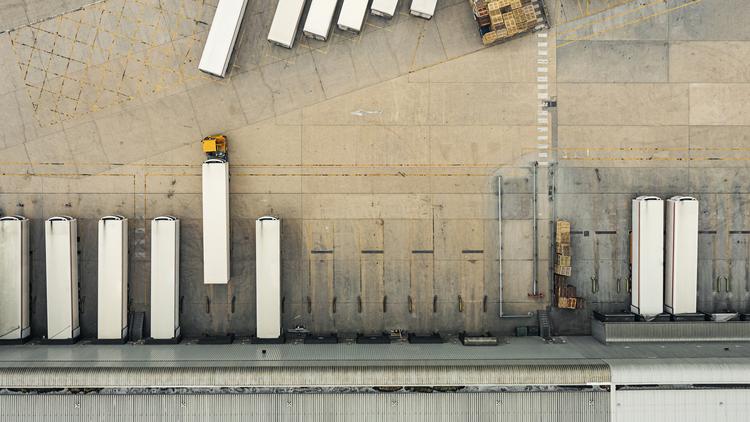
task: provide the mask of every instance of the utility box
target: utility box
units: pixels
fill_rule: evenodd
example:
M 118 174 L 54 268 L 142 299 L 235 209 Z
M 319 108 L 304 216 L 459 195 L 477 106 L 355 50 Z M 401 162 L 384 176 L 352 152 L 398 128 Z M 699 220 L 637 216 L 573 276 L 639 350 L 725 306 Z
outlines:
M 410 14 L 419 17 L 426 19 L 431 19 L 434 14 L 437 4 L 437 0 L 412 0 L 410 10 Z
M 227 284 L 230 277 L 230 237 L 229 214 L 229 165 L 227 161 L 219 159 L 209 159 L 204 162 L 202 167 L 203 232 L 204 284 Z
M 68 216 L 59 216 L 48 219 L 45 223 L 46 282 L 47 312 L 47 340 L 65 342 L 77 339 L 80 334 L 78 297 L 78 289 L 77 220 Z
M 664 200 L 654 196 L 641 196 L 632 201 L 632 252 L 631 277 L 632 282 L 631 297 L 631 312 L 641 315 L 648 318 L 662 313 L 664 308 Z
M 695 198 L 687 196 L 675 196 L 667 200 L 666 225 L 665 283 L 664 281 L 665 297 L 664 310 L 672 314 L 689 314 L 697 312 L 697 294 L 698 234 L 699 202 Z
M 391 19 L 395 15 L 399 0 L 373 0 L 371 7 L 371 14 Z
M 21 343 L 30 337 L 31 332 L 30 328 L 29 261 L 29 220 L 22 216 L 7 216 L 0 219 L 0 342 L 14 342 Z
M 271 26 L 267 37 L 268 41 L 280 46 L 291 49 L 293 46 L 301 16 L 305 5 L 305 0 L 279 0 Z
M 338 0 L 312 0 L 303 29 L 303 34 L 308 37 L 324 41 L 326 41 L 330 33 L 331 26 Z
M 97 312 L 97 340 L 112 340 L 119 341 L 127 339 L 128 317 L 128 221 L 124 216 L 117 215 L 102 217 L 98 223 L 98 289 Z
M 364 22 L 369 0 L 344 0 L 340 11 L 337 24 L 339 29 L 355 33 L 359 33 L 361 30 Z
M 281 285 L 280 236 L 280 220 L 274 217 L 265 216 L 256 221 L 256 303 L 257 315 L 256 319 L 257 329 L 257 339 L 276 339 L 282 335 L 281 324 Z
M 180 221 L 174 216 L 161 216 L 151 221 L 151 309 L 150 328 L 151 338 L 158 340 L 168 340 L 180 338 L 179 309 L 179 265 Z

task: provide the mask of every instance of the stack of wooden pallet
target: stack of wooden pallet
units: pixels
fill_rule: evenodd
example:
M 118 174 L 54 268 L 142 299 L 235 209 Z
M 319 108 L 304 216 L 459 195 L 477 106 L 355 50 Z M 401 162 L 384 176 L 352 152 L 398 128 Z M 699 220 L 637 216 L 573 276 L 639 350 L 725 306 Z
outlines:
M 469 0 L 474 12 L 475 18 L 480 28 L 480 34 L 485 45 L 509 38 L 521 33 L 532 30 L 541 25 L 546 28 L 546 20 L 543 7 L 542 0 Z
M 570 227 L 570 223 L 563 220 L 558 220 L 556 224 L 556 255 L 554 273 L 559 275 L 569 277 L 571 274 L 571 245 L 570 241 L 571 237 Z
M 556 255 L 554 269 L 555 276 L 554 287 L 557 307 L 565 309 L 577 309 L 581 307 L 582 303 L 581 299 L 576 296 L 576 291 L 575 287 L 568 284 L 567 281 L 572 272 L 571 245 L 571 227 L 569 221 L 559 220 L 556 223 L 555 245 Z

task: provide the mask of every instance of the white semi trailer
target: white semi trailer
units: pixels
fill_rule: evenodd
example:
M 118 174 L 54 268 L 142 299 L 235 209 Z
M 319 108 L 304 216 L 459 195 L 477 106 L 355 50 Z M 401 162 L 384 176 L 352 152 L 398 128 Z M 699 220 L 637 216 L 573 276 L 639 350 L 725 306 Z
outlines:
M 7 216 L 0 219 L 0 343 L 22 343 L 30 337 L 31 331 L 30 327 L 29 264 L 29 220 L 22 216 Z
M 426 19 L 431 19 L 435 12 L 437 4 L 437 0 L 412 0 L 410 10 L 410 14 L 419 17 Z
M 234 47 L 235 43 L 243 18 L 245 10 L 247 4 L 247 0 L 219 0 L 209 31 L 199 64 L 199 70 L 223 78 L 226 74 L 227 69 Z
M 666 227 L 665 281 L 664 282 L 665 296 L 664 310 L 672 314 L 691 314 L 697 312 L 698 231 L 699 213 L 699 203 L 697 199 L 687 196 L 675 196 L 667 200 Z
M 395 15 L 397 8 L 399 0 L 373 0 L 371 6 L 371 14 L 382 17 L 391 19 Z
M 312 0 L 303 29 L 303 34 L 308 37 L 324 41 L 328 39 L 332 25 L 333 16 L 334 16 L 338 0 Z
M 98 223 L 98 281 L 97 314 L 97 339 L 101 341 L 114 342 L 121 342 L 127 340 L 128 319 L 128 220 L 120 215 L 102 217 Z
M 337 24 L 340 29 L 343 30 L 355 33 L 359 33 L 362 29 L 366 15 L 368 4 L 368 0 L 344 0 L 340 11 Z
M 220 159 L 207 159 L 202 166 L 203 229 L 204 284 L 227 284 L 230 277 L 229 197 L 229 165 L 227 161 Z
M 180 285 L 179 269 L 180 259 L 179 249 L 180 239 L 180 221 L 174 216 L 160 216 L 151 221 L 151 279 L 150 294 L 151 300 L 150 327 L 151 339 L 155 341 L 176 342 L 180 337 L 179 306 Z
M 305 0 L 279 0 L 267 39 L 274 44 L 290 49 L 293 47 L 300 20 L 305 4 Z
M 648 319 L 662 313 L 664 309 L 664 200 L 654 196 L 640 196 L 632 201 L 632 253 L 631 278 L 632 282 L 631 297 L 631 311 Z
M 71 342 L 76 341 L 80 334 L 78 296 L 78 285 L 77 220 L 69 216 L 58 216 L 48 219 L 45 223 L 46 284 L 47 312 L 47 341 L 54 342 Z
M 256 319 L 258 339 L 277 339 L 282 336 L 281 317 L 281 272 L 280 249 L 280 220 L 274 217 L 265 216 L 256 221 L 256 304 L 257 314 Z

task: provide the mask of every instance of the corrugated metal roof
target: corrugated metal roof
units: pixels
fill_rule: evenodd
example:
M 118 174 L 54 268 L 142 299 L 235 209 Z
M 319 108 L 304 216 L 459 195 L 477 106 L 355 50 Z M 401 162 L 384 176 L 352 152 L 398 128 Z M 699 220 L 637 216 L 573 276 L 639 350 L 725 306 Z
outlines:
M 750 389 L 701 390 L 638 390 L 617 391 L 615 395 L 615 405 L 612 420 L 619 422 L 646 421 L 673 422 L 687 422 L 692 421 L 701 422 L 710 421 L 733 422 L 746 422 L 750 413 Z
M 660 343 L 673 342 L 750 342 L 750 324 L 742 321 L 715 322 L 709 321 L 653 322 L 624 322 L 606 323 L 596 320 L 592 320 L 592 334 L 599 340 L 605 343 L 640 342 L 656 342 Z
M 336 421 L 456 421 L 493 421 L 536 422 L 544 420 L 561 420 L 575 422 L 604 422 L 609 420 L 609 393 L 602 391 L 581 392 L 557 391 L 550 392 L 476 393 L 433 393 L 327 394 L 155 395 L 0 395 L 0 406 L 5 416 L 13 420 L 31 419 L 61 422 L 86 419 L 111 421 L 198 420 L 244 421 L 250 420 L 271 421 L 308 421 L 313 420 Z
M 366 361 L 370 366 L 382 362 L 388 365 L 412 365 L 416 362 L 423 365 L 433 364 L 474 365 L 489 361 L 501 361 L 525 359 L 579 359 L 584 357 L 576 349 L 562 345 L 546 344 L 540 337 L 528 337 L 495 347 L 466 347 L 458 343 L 435 344 L 420 344 L 398 343 L 383 345 L 361 344 L 307 344 L 256 345 L 251 344 L 209 345 L 184 344 L 174 345 L 107 345 L 81 344 L 69 346 L 54 346 L 34 345 L 10 346 L 0 348 L 0 366 L 12 366 L 18 363 L 24 366 L 40 366 L 44 365 L 59 366 L 64 362 L 65 366 L 74 365 L 89 366 L 100 364 L 107 366 L 121 365 L 142 366 L 200 366 L 204 364 L 208 366 L 228 366 L 289 365 L 300 361 L 302 365 L 321 364 L 334 366 Z
M 457 344 L 422 345 L 403 343 L 384 345 L 350 344 L 318 345 L 291 344 L 275 345 L 234 344 L 228 345 L 200 345 L 190 344 L 168 345 L 103 345 L 81 344 L 66 346 L 25 345 L 0 347 L 0 367 L 116 367 L 186 367 L 289 366 L 348 366 L 352 365 L 389 366 L 433 365 L 437 366 L 490 365 L 524 362 L 559 363 L 578 359 L 587 360 L 622 358 L 655 358 L 750 357 L 750 345 L 746 342 L 731 343 L 723 342 L 693 343 L 617 343 L 605 345 L 590 337 L 569 337 L 565 344 L 549 344 L 536 337 L 513 337 L 496 347 L 467 347 Z
M 84 368 L 76 367 L 40 368 L 36 367 L 0 369 L 0 387 L 17 388 L 155 387 L 205 387 L 222 386 L 226 387 L 341 386 L 452 386 L 485 385 L 582 385 L 608 382 L 610 378 L 608 366 L 603 363 L 581 361 L 574 363 L 546 364 L 542 363 L 524 364 L 507 364 L 488 366 L 366 366 L 358 365 L 342 366 L 239 367 L 224 367 L 130 368 L 116 367 L 108 368 L 98 367 Z
M 682 359 L 611 359 L 605 361 L 610 365 L 613 383 L 620 385 L 632 384 L 643 385 L 715 384 L 750 384 L 750 358 L 684 358 Z

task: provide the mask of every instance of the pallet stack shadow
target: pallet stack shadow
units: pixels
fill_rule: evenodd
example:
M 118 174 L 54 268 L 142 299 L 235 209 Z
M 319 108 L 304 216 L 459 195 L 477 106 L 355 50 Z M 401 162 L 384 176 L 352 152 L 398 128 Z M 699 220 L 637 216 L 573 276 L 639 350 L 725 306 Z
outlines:
M 542 0 L 469 0 L 473 10 L 475 19 L 478 25 L 483 44 L 488 45 L 499 41 L 503 41 L 525 32 L 548 28 Z
M 576 289 L 567 282 L 572 273 L 571 240 L 570 222 L 559 219 L 556 223 L 555 246 L 554 284 L 555 302 L 558 308 L 567 309 L 578 309 L 582 307 L 582 302 L 581 298 L 576 297 Z

